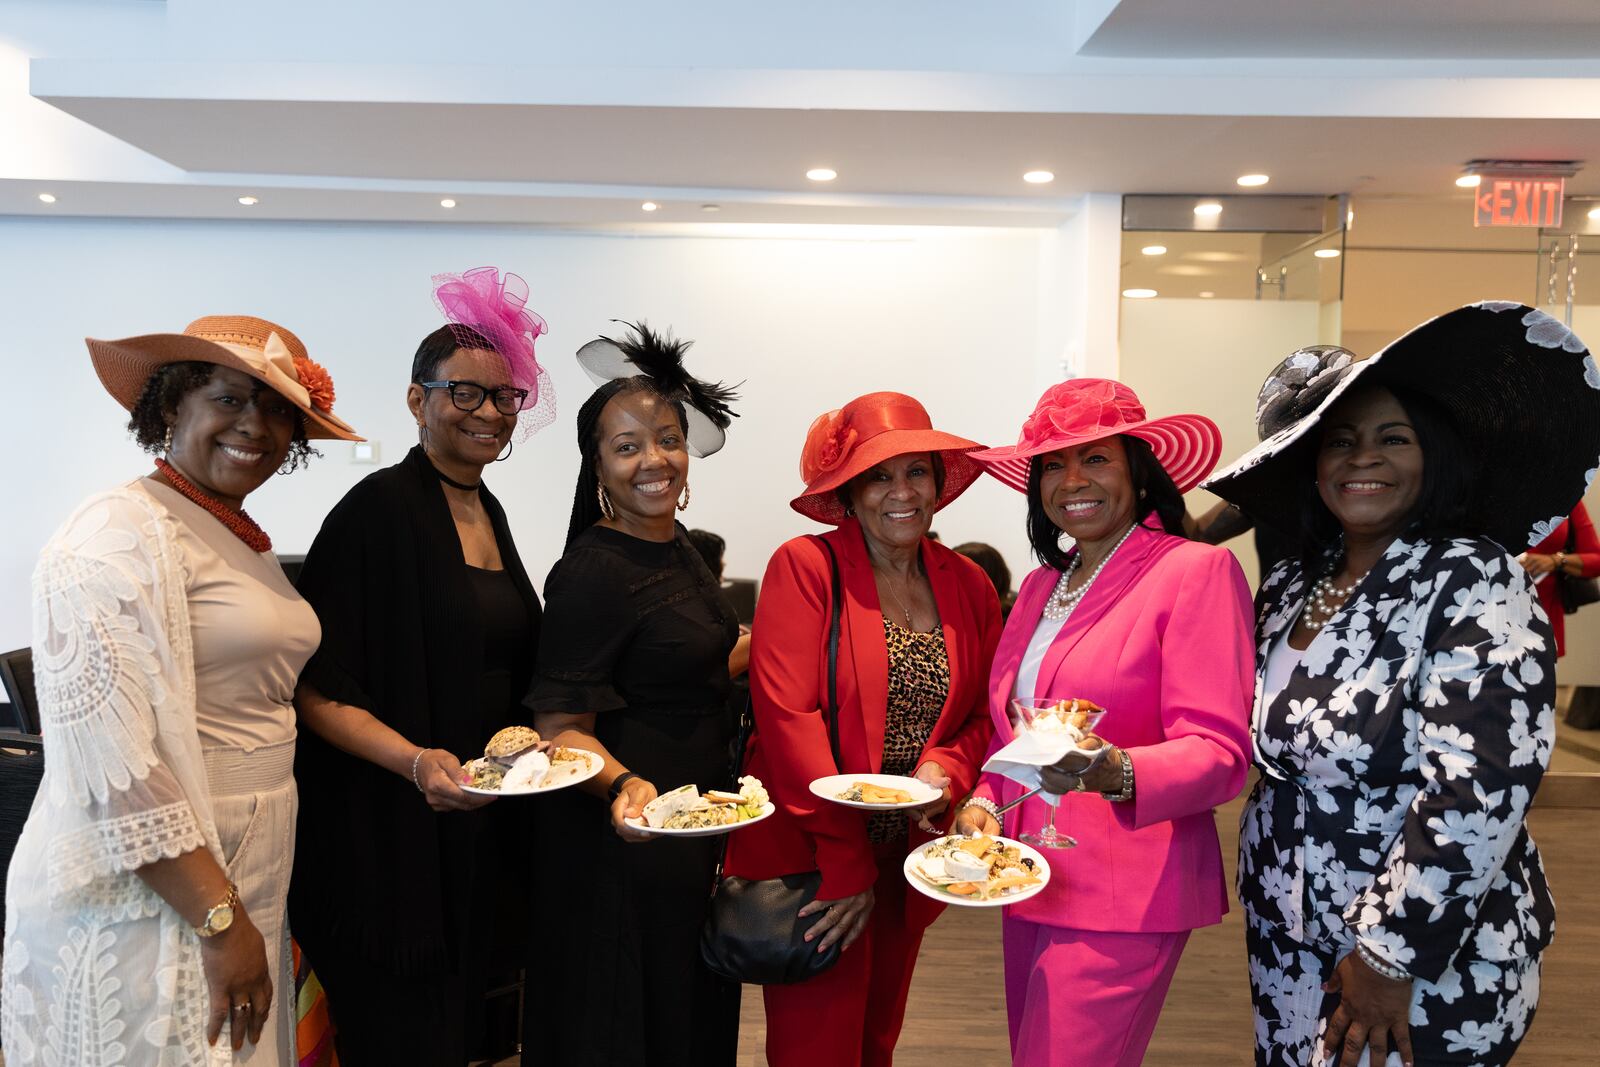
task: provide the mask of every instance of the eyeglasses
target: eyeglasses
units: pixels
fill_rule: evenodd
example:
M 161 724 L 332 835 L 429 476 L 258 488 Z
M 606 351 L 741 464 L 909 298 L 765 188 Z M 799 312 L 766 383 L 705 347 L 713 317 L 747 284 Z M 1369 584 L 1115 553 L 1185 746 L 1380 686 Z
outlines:
M 471 381 L 449 380 L 422 382 L 418 383 L 424 390 L 439 389 L 447 390 L 455 407 L 463 411 L 474 412 L 481 407 L 486 397 L 491 397 L 496 410 L 505 415 L 515 415 L 520 411 L 529 394 L 528 390 L 506 387 L 493 388 Z

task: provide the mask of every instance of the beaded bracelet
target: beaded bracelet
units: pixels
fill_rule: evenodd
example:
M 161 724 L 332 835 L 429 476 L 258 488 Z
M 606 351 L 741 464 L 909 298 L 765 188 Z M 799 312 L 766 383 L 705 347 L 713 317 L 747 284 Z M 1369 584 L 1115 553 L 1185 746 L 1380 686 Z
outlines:
M 1411 981 L 1413 976 L 1402 968 L 1390 964 L 1380 958 L 1362 942 L 1358 940 L 1355 946 L 1355 951 L 1362 962 L 1369 968 L 1381 976 L 1394 981 Z
M 968 798 L 962 803 L 962 808 L 977 807 L 987 812 L 998 821 L 999 817 L 999 810 L 995 803 L 985 798 L 973 796 Z
M 414 757 L 411 769 L 411 775 L 414 784 L 419 792 L 425 792 L 419 781 L 418 775 L 418 771 L 420 760 L 424 754 L 429 750 L 422 747 Z

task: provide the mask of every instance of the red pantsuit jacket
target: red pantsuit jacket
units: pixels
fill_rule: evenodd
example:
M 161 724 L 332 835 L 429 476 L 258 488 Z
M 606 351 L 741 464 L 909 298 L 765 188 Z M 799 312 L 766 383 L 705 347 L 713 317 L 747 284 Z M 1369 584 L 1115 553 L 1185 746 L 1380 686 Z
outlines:
M 854 519 L 823 535 L 839 558 L 843 604 L 837 671 L 840 766 L 834 766 L 826 726 L 827 645 L 831 610 L 831 574 L 827 552 L 811 537 L 798 537 L 781 546 L 768 565 L 752 630 L 751 692 L 757 731 L 748 753 L 747 772 L 762 780 L 778 809 L 771 818 L 729 837 L 726 868 L 730 875 L 758 879 L 818 869 L 823 873 L 819 899 L 832 900 L 862 892 L 874 884 L 878 870 L 866 831 L 867 814 L 818 798 L 808 790 L 811 780 L 838 773 L 879 771 L 886 727 L 888 660 L 882 612 L 864 538 Z M 923 540 L 920 553 L 937 605 L 950 665 L 950 694 L 917 763 L 937 762 L 952 779 L 952 807 L 937 822 L 948 826 L 955 804 L 973 788 L 993 730 L 986 689 L 989 667 L 1001 629 L 998 599 L 991 581 L 977 565 L 938 543 Z M 928 923 L 943 906 L 919 896 L 907 906 L 912 922 Z M 929 838 L 911 826 L 908 845 L 913 848 Z

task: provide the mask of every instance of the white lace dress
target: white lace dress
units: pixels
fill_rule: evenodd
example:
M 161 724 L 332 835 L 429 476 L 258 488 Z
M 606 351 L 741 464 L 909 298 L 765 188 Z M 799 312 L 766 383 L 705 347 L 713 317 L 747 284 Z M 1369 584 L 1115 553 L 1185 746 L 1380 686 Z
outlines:
M 12 860 L 6 888 L 6 925 L 0 983 L 0 1033 L 7 1065 L 196 1067 L 233 1062 L 226 1038 L 210 1049 L 205 1040 L 208 999 L 198 938 L 191 927 L 133 872 L 142 866 L 204 847 L 225 866 L 196 714 L 195 657 L 188 590 L 195 552 L 193 532 L 149 491 L 138 483 L 90 498 L 46 545 L 34 575 L 34 666 L 46 752 L 46 773 Z M 278 989 L 272 1011 L 293 1010 L 293 990 Z

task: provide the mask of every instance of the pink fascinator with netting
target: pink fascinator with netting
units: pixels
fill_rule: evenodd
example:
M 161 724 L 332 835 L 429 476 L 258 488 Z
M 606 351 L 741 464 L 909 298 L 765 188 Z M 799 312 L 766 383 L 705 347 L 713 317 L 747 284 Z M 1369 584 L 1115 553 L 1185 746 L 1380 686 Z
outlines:
M 433 275 L 434 301 L 449 323 L 459 345 L 465 348 L 490 348 L 505 359 L 511 384 L 528 392 L 519 415 L 517 437 L 525 437 L 555 421 L 555 392 L 548 372 L 536 361 L 535 340 L 549 330 L 543 318 L 526 307 L 530 289 L 523 278 L 487 265 L 457 274 Z

